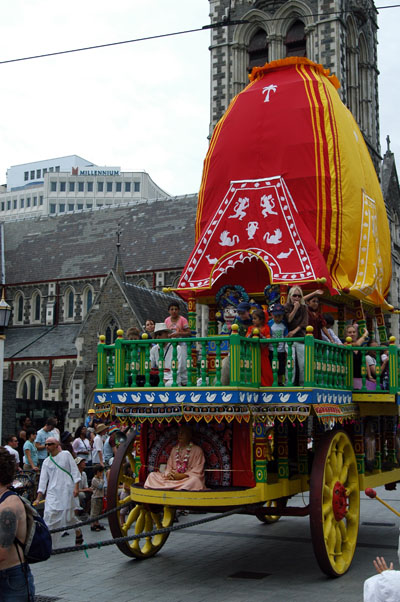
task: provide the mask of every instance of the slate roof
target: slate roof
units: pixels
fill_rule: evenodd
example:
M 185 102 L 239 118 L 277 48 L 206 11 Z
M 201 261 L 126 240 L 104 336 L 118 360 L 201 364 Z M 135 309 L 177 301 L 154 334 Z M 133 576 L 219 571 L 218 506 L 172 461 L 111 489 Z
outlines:
M 78 333 L 81 326 L 80 324 L 66 324 L 53 327 L 49 326 L 29 327 L 11 327 L 7 329 L 7 334 L 5 342 L 5 358 L 31 358 L 73 356 L 77 356 L 77 350 L 74 344 L 74 340 Z
M 145 324 L 146 319 L 152 319 L 156 322 L 163 322 L 168 315 L 168 306 L 171 301 L 177 302 L 181 310 L 181 314 L 187 317 L 187 311 L 186 304 L 176 296 L 133 285 L 129 283 L 124 283 L 124 287 L 126 292 L 127 297 L 141 325 Z
M 6 284 L 11 284 L 107 275 L 113 264 L 116 248 L 116 231 L 119 223 L 123 231 L 121 238 L 121 253 L 126 273 L 150 270 L 182 269 L 194 245 L 194 230 L 197 202 L 197 195 L 186 196 L 121 206 L 115 206 L 85 212 L 5 222 L 4 229 L 6 272 Z
M 384 156 L 382 163 L 381 180 L 382 191 L 385 202 L 394 201 L 398 201 L 399 195 L 399 185 L 394 155 L 391 151 L 387 151 Z

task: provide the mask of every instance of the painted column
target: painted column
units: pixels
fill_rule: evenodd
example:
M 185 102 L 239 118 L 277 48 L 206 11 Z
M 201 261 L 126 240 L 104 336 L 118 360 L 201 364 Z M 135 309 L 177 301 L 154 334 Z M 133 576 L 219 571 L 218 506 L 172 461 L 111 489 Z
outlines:
M 358 335 L 361 336 L 367 328 L 366 320 L 364 312 L 361 301 L 357 300 L 355 300 L 356 320 L 357 318 L 358 326 Z
M 105 335 L 99 335 L 99 343 L 97 349 L 97 388 L 103 388 L 107 386 L 107 359 L 104 346 L 105 346 L 105 342 L 106 338 Z
M 307 429 L 302 422 L 297 425 L 297 446 L 298 464 L 298 468 L 299 474 L 303 475 L 308 474 L 308 461 L 307 444 L 308 442 Z
M 210 383 L 213 380 L 216 374 L 216 345 L 215 341 L 209 341 L 208 344 L 207 362 L 208 366 L 207 368 L 210 379 Z M 208 335 L 213 337 L 217 335 L 218 329 L 217 330 L 216 312 L 217 308 L 215 304 L 209 305 Z
M 187 364 L 188 384 L 195 385 L 197 380 L 197 352 L 195 343 L 188 345 Z M 188 321 L 192 336 L 196 337 L 197 333 L 196 326 L 196 299 L 194 296 L 188 298 Z
M 375 307 L 375 315 L 377 327 L 378 328 L 379 340 L 380 344 L 387 342 L 388 338 L 384 317 L 382 310 L 380 307 Z
M 123 387 L 125 384 L 125 349 L 122 345 L 123 335 L 123 330 L 118 329 L 117 332 L 117 339 L 114 346 L 115 354 L 115 363 L 114 367 L 115 377 L 115 387 Z
M 282 422 L 284 423 L 279 422 L 275 427 L 276 435 L 276 449 L 278 468 L 278 478 L 285 479 L 289 479 L 289 462 L 288 439 L 288 425 L 287 421 Z
M 338 307 L 338 336 L 343 342 L 345 338 L 346 318 L 346 308 L 344 305 Z
M 365 461 L 364 438 L 364 425 L 361 420 L 355 422 L 353 426 L 353 440 L 355 456 L 356 456 L 358 474 L 365 474 Z
M 260 422 L 256 423 L 254 432 L 255 434 L 255 447 L 254 470 L 255 477 L 256 483 L 267 483 L 267 448 L 266 437 L 267 433 L 266 428 L 264 423 Z

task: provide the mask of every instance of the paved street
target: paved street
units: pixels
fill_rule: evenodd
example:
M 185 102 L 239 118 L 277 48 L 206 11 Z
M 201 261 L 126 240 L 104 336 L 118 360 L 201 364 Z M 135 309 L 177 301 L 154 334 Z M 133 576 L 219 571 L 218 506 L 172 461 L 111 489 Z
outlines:
M 308 518 L 284 517 L 273 525 L 263 525 L 256 518 L 236 515 L 204 525 L 172 533 L 162 550 L 154 558 L 142 561 L 128 559 L 114 546 L 88 551 L 88 559 L 83 551 L 53 557 L 48 562 L 32 566 L 36 585 L 36 593 L 43 602 L 58 599 L 64 602 L 111 602 L 137 602 L 213 602 L 262 602 L 362 602 L 362 585 L 365 578 L 373 574 L 372 559 L 379 554 L 394 562 L 398 569 L 397 551 L 399 519 L 376 500 L 371 500 L 361 495 L 361 520 L 357 551 L 350 571 L 341 579 L 329 579 L 321 573 L 314 557 L 311 543 Z M 399 510 L 400 504 L 400 491 L 388 492 L 378 487 L 377 494 Z M 109 531 L 94 534 L 85 526 L 84 535 L 87 542 L 109 539 Z M 308 503 L 308 497 L 296 496 L 290 505 Z M 72 545 L 74 538 L 72 534 L 64 539 L 65 545 Z M 190 515 L 179 520 L 195 520 L 202 515 Z M 241 577 L 233 577 L 241 571 Z

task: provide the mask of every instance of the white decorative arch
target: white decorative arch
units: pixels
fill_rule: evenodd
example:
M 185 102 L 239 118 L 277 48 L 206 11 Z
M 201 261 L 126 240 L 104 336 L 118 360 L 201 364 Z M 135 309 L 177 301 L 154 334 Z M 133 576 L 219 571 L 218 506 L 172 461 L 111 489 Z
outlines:
M 274 15 L 275 22 L 274 32 L 277 36 L 285 37 L 289 28 L 298 20 L 303 21 L 306 28 L 315 25 L 315 17 L 308 5 L 300 0 L 292 0 L 279 8 Z
M 237 25 L 234 30 L 232 44 L 232 97 L 239 93 L 248 83 L 248 48 L 251 38 L 257 31 L 261 29 L 265 31 L 269 42 L 271 31 L 270 22 L 269 18 L 271 17 L 270 13 L 256 9 L 252 9 L 243 15 L 243 20 L 248 21 L 248 23 Z M 271 60 L 270 51 L 270 43 L 268 48 L 269 56 L 269 60 Z
M 45 398 L 45 391 L 46 387 L 45 382 L 43 376 L 39 371 L 35 369 L 29 368 L 23 372 L 20 376 L 18 380 L 17 385 L 16 397 L 20 399 L 24 397 L 24 385 L 26 385 L 27 391 L 27 395 L 26 399 L 34 399 Z M 34 395 L 32 397 L 31 391 Z
M 252 9 L 243 15 L 243 20 L 248 22 L 248 23 L 237 25 L 235 28 L 233 36 L 233 45 L 238 45 L 247 47 L 252 37 L 259 29 L 264 29 L 268 37 L 273 31 L 270 24 L 272 16 L 270 13 L 256 9 Z
M 102 317 L 100 324 L 99 331 L 98 335 L 106 335 L 106 344 L 111 344 L 115 341 L 116 335 L 116 331 L 121 328 L 120 322 L 116 314 L 110 312 Z
M 138 286 L 145 288 L 150 288 L 149 285 L 148 281 L 144 278 L 140 278 L 137 283 L 137 287 Z

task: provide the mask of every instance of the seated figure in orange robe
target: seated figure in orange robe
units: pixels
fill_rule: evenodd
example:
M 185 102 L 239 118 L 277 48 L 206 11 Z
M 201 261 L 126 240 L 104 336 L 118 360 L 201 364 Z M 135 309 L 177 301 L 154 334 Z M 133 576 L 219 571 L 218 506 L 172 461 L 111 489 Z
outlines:
M 191 429 L 188 425 L 184 425 L 179 429 L 178 436 L 178 444 L 172 448 L 164 474 L 156 471 L 150 473 L 145 482 L 144 487 L 152 489 L 185 490 L 192 490 L 196 491 L 205 489 L 204 468 L 205 460 L 203 450 L 191 441 L 192 435 Z

